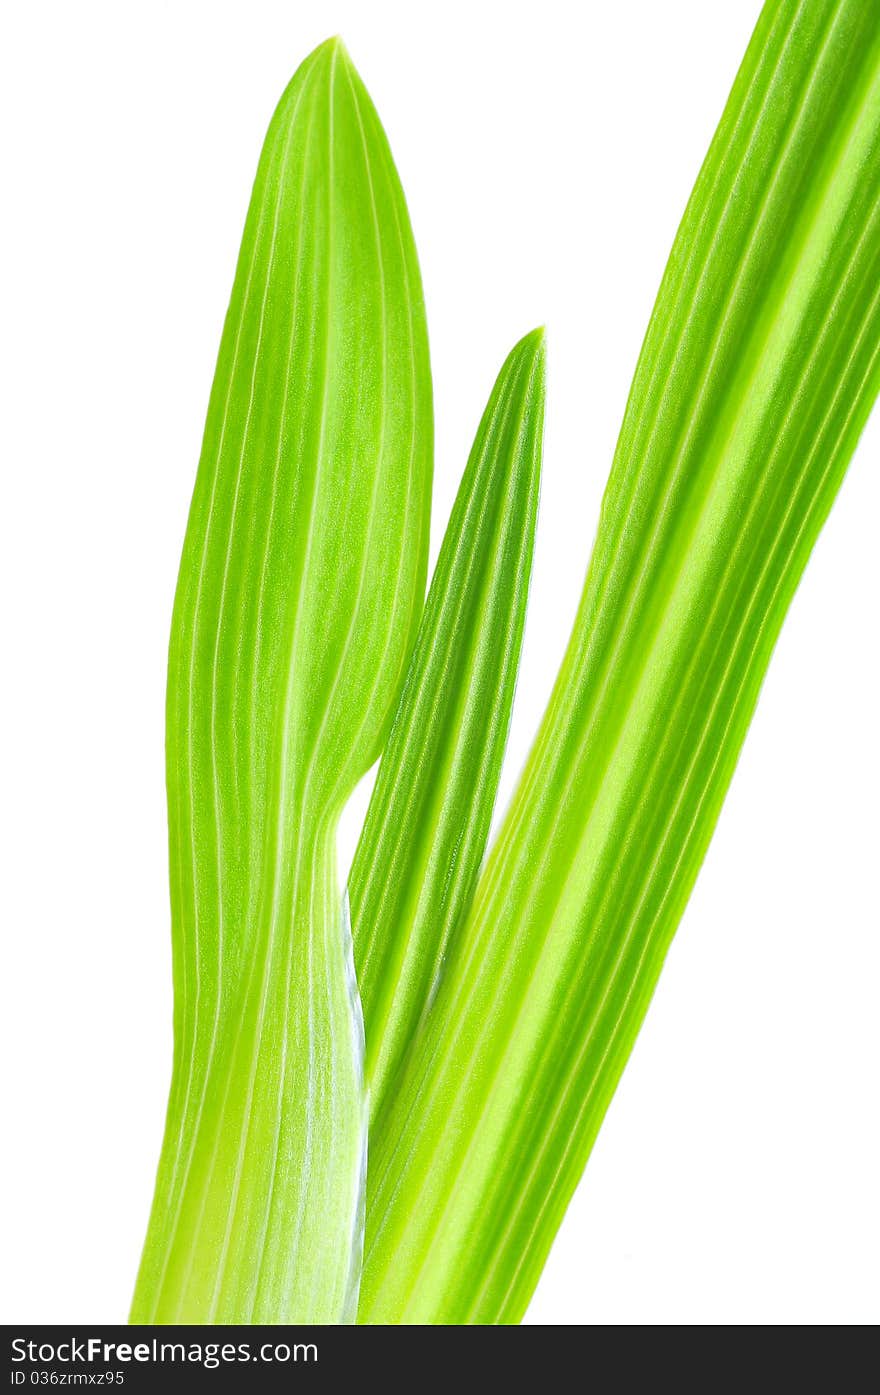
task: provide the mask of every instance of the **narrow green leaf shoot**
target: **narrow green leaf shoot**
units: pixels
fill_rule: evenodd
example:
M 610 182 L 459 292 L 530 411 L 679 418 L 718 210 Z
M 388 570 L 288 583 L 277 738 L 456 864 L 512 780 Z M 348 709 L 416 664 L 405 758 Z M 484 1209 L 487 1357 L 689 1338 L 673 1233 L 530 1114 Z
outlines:
M 456 927 L 468 907 L 485 850 L 507 736 L 522 640 L 533 547 L 539 484 L 544 393 L 544 334 L 537 330 L 515 346 L 501 369 L 479 428 L 443 541 L 401 698 L 348 880 L 355 956 L 366 1030 L 366 1073 L 373 1127 L 380 1129 L 403 1054 L 419 1029 L 451 950 Z

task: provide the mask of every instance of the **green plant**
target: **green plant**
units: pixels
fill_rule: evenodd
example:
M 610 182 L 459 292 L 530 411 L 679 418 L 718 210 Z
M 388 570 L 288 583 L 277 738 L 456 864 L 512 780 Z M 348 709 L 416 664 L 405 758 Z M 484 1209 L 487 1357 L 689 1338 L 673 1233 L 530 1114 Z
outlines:
M 465 473 L 421 622 L 431 451 L 430 379 L 418 270 L 402 196 L 376 115 L 338 42 L 320 48 L 299 70 L 276 112 L 261 159 L 221 351 L 175 603 L 168 688 L 168 776 L 175 989 L 175 1063 L 166 1134 L 133 1318 L 163 1321 L 340 1321 L 368 1322 L 516 1322 L 522 1315 L 630 1051 L 717 818 L 786 611 L 880 385 L 880 32 L 870 0 L 767 0 L 678 232 L 636 369 L 574 630 L 546 713 L 497 839 L 483 862 L 518 664 L 532 551 L 543 414 L 543 341 L 538 333 L 521 340 L 500 372 Z M 355 782 L 382 751 L 382 763 L 349 882 L 354 948 L 366 1028 L 365 1080 L 348 928 L 335 882 L 335 821 Z M 368 1089 L 370 1093 L 363 1268 L 359 1241 Z

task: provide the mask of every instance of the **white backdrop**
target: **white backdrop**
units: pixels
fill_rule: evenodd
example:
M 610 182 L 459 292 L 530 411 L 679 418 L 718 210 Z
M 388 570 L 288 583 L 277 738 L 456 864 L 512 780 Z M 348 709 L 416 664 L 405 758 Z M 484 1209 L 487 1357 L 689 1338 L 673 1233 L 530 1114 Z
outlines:
M 573 616 L 631 373 L 671 240 L 758 12 L 757 0 L 526 4 L 331 0 L 104 4 L 55 2 L 7 8 L 0 60 L 5 215 L 1 226 L 3 507 L 0 528 L 5 676 L 2 691 L 2 1075 L 3 1321 L 72 1322 L 124 1319 L 142 1240 L 163 1119 L 170 1058 L 170 967 L 163 775 L 163 674 L 172 595 L 206 403 L 250 185 L 268 118 L 291 72 L 318 40 L 340 31 L 380 110 L 407 193 L 425 278 L 436 388 L 435 552 L 483 403 L 507 348 L 534 323 L 548 324 L 550 368 L 545 470 L 531 609 L 504 788 L 508 793 L 539 717 Z M 880 678 L 877 639 L 880 413 L 870 426 L 791 610 L 720 825 L 640 1039 L 530 1309 L 536 1323 L 877 1320 L 880 1234 L 878 807 Z M 352 848 L 363 791 L 345 820 L 343 848 Z

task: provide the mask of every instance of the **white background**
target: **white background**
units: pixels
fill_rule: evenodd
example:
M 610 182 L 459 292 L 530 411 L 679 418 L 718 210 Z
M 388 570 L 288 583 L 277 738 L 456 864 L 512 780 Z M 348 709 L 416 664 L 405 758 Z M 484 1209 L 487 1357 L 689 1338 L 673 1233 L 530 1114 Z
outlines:
M 536 322 L 549 326 L 550 375 L 545 470 L 531 609 L 504 791 L 509 791 L 545 701 L 571 623 L 632 369 L 673 234 L 759 9 L 757 0 L 590 3 L 276 3 L 54 3 L 7 7 L 0 73 L 5 209 L 2 227 L 2 578 L 2 984 L 4 1321 L 124 1320 L 148 1210 L 170 1065 L 170 969 L 163 776 L 163 674 L 173 587 L 213 366 L 253 172 L 270 111 L 295 66 L 320 39 L 341 31 L 385 122 L 408 197 L 424 270 L 436 387 L 435 551 L 487 392 L 509 346 Z M 877 638 L 880 418 L 874 417 L 794 602 L 713 844 L 636 1049 L 530 1309 L 536 1323 L 877 1320 L 880 1235 L 877 1002 L 880 962 L 877 885 L 880 675 Z M 352 811 L 342 841 L 350 849 L 357 821 Z

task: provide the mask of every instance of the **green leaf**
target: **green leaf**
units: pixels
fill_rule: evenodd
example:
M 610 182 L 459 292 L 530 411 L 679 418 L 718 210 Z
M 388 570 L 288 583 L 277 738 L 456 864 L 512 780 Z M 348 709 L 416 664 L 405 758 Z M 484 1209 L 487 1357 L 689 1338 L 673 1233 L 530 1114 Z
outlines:
M 424 593 L 432 452 L 430 373 L 419 272 L 403 195 L 377 115 L 342 46 L 335 40 L 316 50 L 297 71 L 274 114 L 257 172 L 214 381 L 174 607 L 167 696 L 167 757 L 175 1006 L 174 1068 L 164 1143 L 132 1319 L 161 1322 L 333 1321 L 352 1312 L 359 1259 L 364 1140 L 361 1021 L 335 867 L 335 828 L 342 804 L 381 749 L 400 688 Z
M 403 1322 L 513 1322 L 521 1317 L 628 1056 L 717 818 L 782 620 L 880 385 L 880 32 L 876 5 L 860 0 L 773 0 L 764 9 L 676 239 L 635 375 L 577 621 L 549 706 L 425 1030 L 408 1058 L 386 1126 L 371 1142 L 361 1320 Z
M 405 1049 L 418 1030 L 453 946 L 456 928 L 468 906 L 485 849 L 508 730 L 522 640 L 532 556 L 539 484 L 544 394 L 544 333 L 536 331 L 516 345 L 502 367 L 481 422 L 444 538 L 403 691 L 350 873 L 349 888 L 356 965 L 366 1029 L 366 1071 L 372 1126 L 379 1128 Z

